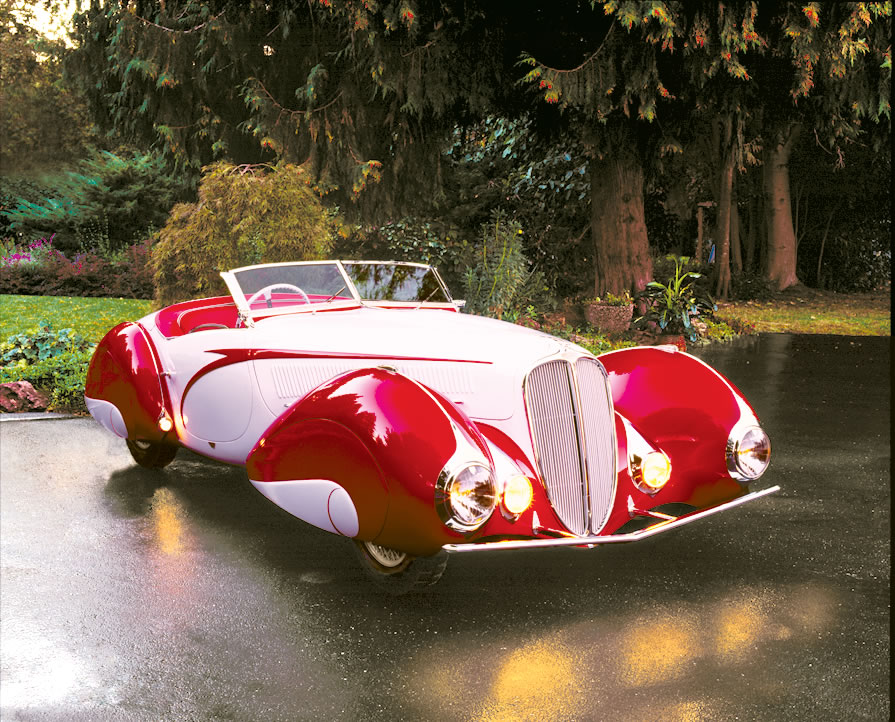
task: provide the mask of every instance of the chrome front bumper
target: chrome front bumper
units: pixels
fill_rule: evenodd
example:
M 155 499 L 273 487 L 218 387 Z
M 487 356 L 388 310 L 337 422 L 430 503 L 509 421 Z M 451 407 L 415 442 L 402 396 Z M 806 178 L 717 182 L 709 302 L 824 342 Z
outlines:
M 526 549 L 563 546 L 590 547 L 602 544 L 633 542 L 659 534 L 740 505 L 747 503 L 781 490 L 778 485 L 744 495 L 731 501 L 674 518 L 662 520 L 643 529 L 628 533 L 605 535 L 596 535 L 556 538 L 545 538 L 525 540 L 514 540 L 478 543 L 445 545 L 443 549 L 448 552 L 467 552 L 497 550 Z

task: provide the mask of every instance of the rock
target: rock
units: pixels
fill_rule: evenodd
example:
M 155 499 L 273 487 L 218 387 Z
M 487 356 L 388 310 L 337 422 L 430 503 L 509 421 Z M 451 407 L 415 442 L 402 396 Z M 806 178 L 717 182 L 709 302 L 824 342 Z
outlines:
M 4 412 L 42 411 L 47 409 L 50 400 L 48 395 L 34 388 L 30 382 L 23 381 L 0 384 L 0 408 Z

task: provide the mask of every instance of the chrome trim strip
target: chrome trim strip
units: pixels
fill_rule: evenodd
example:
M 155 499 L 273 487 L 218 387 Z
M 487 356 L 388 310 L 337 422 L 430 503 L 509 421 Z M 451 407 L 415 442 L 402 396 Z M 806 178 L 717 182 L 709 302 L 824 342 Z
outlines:
M 602 544 L 633 542 L 659 534 L 728 509 L 750 502 L 779 491 L 780 487 L 776 485 L 764 490 L 753 492 L 725 503 L 678 517 L 667 521 L 661 521 L 646 528 L 631 533 L 556 539 L 513 540 L 493 542 L 443 545 L 443 549 L 449 553 L 500 550 L 526 549 L 567 546 L 590 547 Z

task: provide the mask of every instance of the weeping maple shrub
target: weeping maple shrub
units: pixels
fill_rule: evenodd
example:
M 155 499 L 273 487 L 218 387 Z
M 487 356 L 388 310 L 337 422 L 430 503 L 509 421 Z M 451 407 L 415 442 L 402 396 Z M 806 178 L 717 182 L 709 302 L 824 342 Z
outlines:
M 196 297 L 225 294 L 226 288 L 218 275 L 220 271 L 256 263 L 313 260 L 325 257 L 340 226 L 337 216 L 326 208 L 312 187 L 303 168 L 290 164 L 237 166 L 221 162 L 205 167 L 199 187 L 197 203 L 182 203 L 175 206 L 161 231 L 151 256 L 156 305 L 161 306 Z

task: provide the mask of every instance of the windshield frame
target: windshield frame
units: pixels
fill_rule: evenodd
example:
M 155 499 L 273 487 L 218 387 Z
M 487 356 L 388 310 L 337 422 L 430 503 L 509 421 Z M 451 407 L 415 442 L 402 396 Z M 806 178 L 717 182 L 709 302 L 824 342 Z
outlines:
M 324 261 L 303 261 L 257 264 L 232 269 L 220 273 L 239 312 L 240 325 L 254 326 L 254 321 L 261 318 L 308 311 L 314 313 L 322 307 L 326 309 L 366 307 L 373 308 L 418 308 L 425 307 L 452 309 L 459 312 L 460 304 L 454 301 L 447 286 L 436 268 L 427 264 L 411 262 L 367 260 L 326 260 Z M 315 303 L 299 303 L 277 308 L 250 309 L 247 298 L 236 276 L 241 272 L 264 268 L 313 265 L 328 265 L 337 268 L 344 282 L 344 291 L 350 294 L 351 300 L 343 298 L 325 303 L 319 301 Z M 347 265 L 383 265 L 408 266 L 427 269 L 433 274 L 446 301 L 422 301 L 370 300 L 362 298 L 345 267 Z

